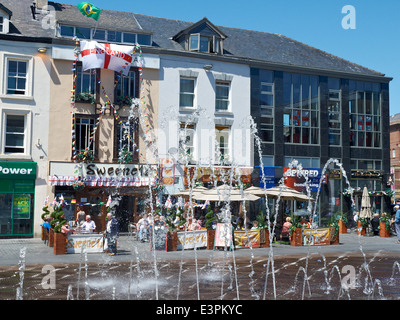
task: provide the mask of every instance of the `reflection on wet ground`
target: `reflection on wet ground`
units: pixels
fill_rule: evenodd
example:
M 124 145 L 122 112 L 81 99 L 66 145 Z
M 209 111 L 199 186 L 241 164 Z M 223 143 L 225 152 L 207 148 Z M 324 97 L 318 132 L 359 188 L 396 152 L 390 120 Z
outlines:
M 76 263 L 52 265 L 55 269 L 54 274 L 42 269 L 44 265 L 26 265 L 22 284 L 23 300 L 64 300 L 68 299 L 81 300 L 111 300 L 115 299 L 150 300 L 221 300 L 256 300 L 261 299 L 296 300 L 325 300 L 340 299 L 344 300 L 385 299 L 400 299 L 400 268 L 398 263 L 400 255 L 382 252 L 368 253 L 364 257 L 362 253 L 326 254 L 311 254 L 308 259 L 305 255 L 274 257 L 275 285 L 270 273 L 266 278 L 268 257 L 234 257 L 229 252 L 225 258 L 213 258 L 212 254 L 208 259 L 186 260 L 151 260 L 141 261 L 135 258 L 133 262 L 116 262 L 112 260 L 95 263 Z M 22 285 L 18 266 L 0 267 L 0 299 L 16 299 L 16 289 Z M 53 283 L 50 278 L 55 275 Z

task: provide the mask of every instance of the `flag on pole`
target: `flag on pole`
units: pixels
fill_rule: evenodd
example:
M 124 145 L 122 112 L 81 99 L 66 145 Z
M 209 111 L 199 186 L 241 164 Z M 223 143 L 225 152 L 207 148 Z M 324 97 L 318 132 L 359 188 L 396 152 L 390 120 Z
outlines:
M 49 203 L 49 196 L 47 196 L 44 202 L 44 206 L 47 207 Z
M 90 41 L 82 40 L 80 43 L 80 47 L 82 59 L 82 67 L 83 71 L 91 69 L 110 69 L 125 75 L 129 73 L 130 68 L 133 58 L 134 46 L 119 45 L 106 43 L 99 43 L 96 41 Z
M 207 201 L 203 204 L 202 209 L 206 209 L 206 207 L 210 204 L 209 200 L 205 200 Z
M 84 16 L 90 17 L 97 21 L 98 21 L 101 11 L 102 10 L 87 2 L 82 2 L 77 5 L 78 8 Z
M 60 196 L 61 206 L 64 207 L 65 205 L 65 201 L 63 195 Z
M 164 206 L 166 208 L 171 208 L 172 207 L 172 203 L 170 197 L 169 195 Z
M 111 195 L 109 195 L 106 205 L 106 207 L 110 207 L 111 203 L 112 199 L 111 201 Z

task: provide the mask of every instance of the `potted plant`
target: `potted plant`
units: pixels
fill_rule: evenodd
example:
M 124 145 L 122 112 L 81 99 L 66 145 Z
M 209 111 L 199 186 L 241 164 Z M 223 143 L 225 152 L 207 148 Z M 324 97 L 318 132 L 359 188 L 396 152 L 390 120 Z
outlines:
M 379 233 L 380 237 L 390 237 L 390 216 L 385 212 L 383 212 L 379 219 Z
M 347 222 L 348 224 L 347 212 L 339 212 L 339 218 L 338 222 L 339 228 L 339 233 L 347 233 Z
M 63 210 L 62 205 L 58 205 L 54 210 L 52 214 L 53 220 L 51 224 L 53 228 L 54 236 L 54 241 L 53 246 L 54 250 L 54 254 L 58 255 L 59 254 L 65 254 L 66 252 L 66 247 L 67 239 L 66 234 L 62 233 L 61 230 L 62 226 L 66 223 Z
M 268 227 L 265 222 L 265 218 L 261 210 L 259 214 L 256 218 L 256 219 L 258 223 L 258 227 L 260 228 L 260 240 L 262 240 L 261 244 L 260 242 L 260 247 L 268 247 L 270 246 L 269 233 Z M 264 233 L 263 236 L 261 233 Z
M 83 190 L 85 187 L 85 183 L 81 180 L 77 180 L 72 183 L 72 185 L 73 189 L 78 192 Z
M 357 222 L 357 234 L 360 235 L 366 235 L 366 228 L 368 224 L 368 220 L 364 218 L 359 218 Z
M 95 158 L 94 156 L 94 152 L 91 150 L 80 150 L 77 154 L 77 159 L 82 162 L 89 163 L 93 162 Z
M 293 218 L 292 216 L 292 224 L 289 229 L 290 242 L 291 246 L 302 246 L 302 226 L 300 222 L 300 220 L 298 216 L 294 216 Z
M 87 102 L 91 104 L 95 104 L 96 100 L 96 95 L 88 92 L 80 92 L 76 94 L 75 100 L 79 102 Z
M 339 244 L 339 223 L 341 216 L 339 215 L 335 215 L 333 216 L 332 216 L 331 220 L 328 226 L 329 226 L 330 230 L 330 244 Z
M 208 206 L 207 214 L 205 216 L 205 225 L 204 225 L 207 230 L 207 249 L 210 250 L 214 248 L 215 234 L 215 229 L 213 228 L 214 222 L 218 220 L 218 219 L 214 214 L 213 210 L 212 210 L 211 206 Z

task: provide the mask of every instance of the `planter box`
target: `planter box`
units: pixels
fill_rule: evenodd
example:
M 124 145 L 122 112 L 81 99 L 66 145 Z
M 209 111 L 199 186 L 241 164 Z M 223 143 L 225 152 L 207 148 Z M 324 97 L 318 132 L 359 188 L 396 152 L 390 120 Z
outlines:
M 365 227 L 361 229 L 361 234 L 359 230 L 361 228 L 362 224 L 359 220 L 357 223 L 357 235 L 362 235 L 362 236 L 366 235 L 366 229 Z
M 330 228 L 330 233 L 331 237 L 330 241 L 330 245 L 338 245 L 339 243 L 339 236 L 340 230 L 335 236 L 335 228 L 331 227 Z
M 54 253 L 55 255 L 66 254 L 67 236 L 66 234 L 62 233 L 54 233 Z
M 339 223 L 339 233 L 347 233 L 347 228 L 345 224 L 342 220 L 339 220 L 338 225 Z
M 54 230 L 55 229 L 51 228 L 49 230 L 49 238 L 48 243 L 49 247 L 53 247 L 54 239 Z
M 169 231 L 167 235 L 167 251 L 177 251 L 178 239 L 177 235 L 177 231 Z
M 380 222 L 379 227 L 380 228 L 379 232 L 379 236 L 382 237 L 390 237 L 390 229 L 386 229 L 386 223 L 384 222 Z
M 260 247 L 270 247 L 270 244 L 269 233 L 268 229 L 264 228 L 260 230 L 260 241 L 261 239 Z
M 214 248 L 215 234 L 215 230 L 207 230 L 207 250 L 213 250 Z
M 293 232 L 291 236 L 290 237 L 290 242 L 291 246 L 302 246 L 302 229 L 300 228 L 296 228 Z

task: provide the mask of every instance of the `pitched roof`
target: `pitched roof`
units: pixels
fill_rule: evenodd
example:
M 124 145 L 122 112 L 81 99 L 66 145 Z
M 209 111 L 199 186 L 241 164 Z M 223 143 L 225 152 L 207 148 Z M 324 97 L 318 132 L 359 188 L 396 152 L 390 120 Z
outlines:
M 383 77 L 384 74 L 364 67 L 328 53 L 279 34 L 212 25 L 226 37 L 224 44 L 224 56 L 282 65 L 347 73 L 370 76 Z M 103 9 L 98 22 L 97 28 L 121 31 L 152 34 L 153 47 L 157 48 L 185 52 L 184 47 L 172 38 L 176 35 L 186 30 L 197 23 L 150 16 L 141 14 Z M 0 3 L 13 11 L 9 34 L 33 37 L 46 37 L 55 38 L 55 30 L 42 28 L 41 23 L 46 14 L 39 14 L 36 20 L 32 20 L 31 5 L 33 0 L 19 0 L 17 7 L 14 0 L 0 0 Z M 96 20 L 83 16 L 75 5 L 58 3 L 49 1 L 49 5 L 55 8 L 57 21 L 61 23 L 91 27 L 96 27 Z M 213 58 L 216 54 L 198 53 L 198 55 L 208 55 L 209 60 Z M 205 18 L 199 21 L 209 21 Z

